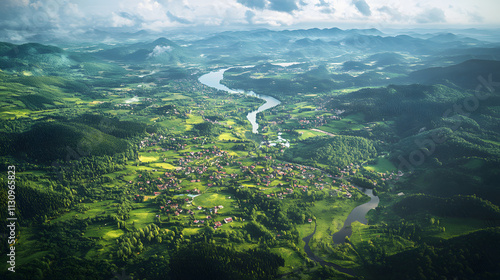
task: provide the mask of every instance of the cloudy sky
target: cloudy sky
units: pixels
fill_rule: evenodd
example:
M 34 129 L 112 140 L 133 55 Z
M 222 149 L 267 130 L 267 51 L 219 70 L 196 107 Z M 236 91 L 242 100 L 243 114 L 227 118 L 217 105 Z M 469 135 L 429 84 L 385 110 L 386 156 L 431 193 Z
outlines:
M 496 0 L 416 0 L 412 1 L 388 0 L 217 0 L 213 1 L 201 0 L 0 0 L 0 31 L 14 37 L 24 32 L 34 33 L 52 31 L 71 33 L 91 29 L 113 29 L 127 31 L 147 30 L 159 32 L 181 27 L 196 27 L 205 26 L 226 28 L 253 27 L 286 28 L 303 26 L 312 27 L 371 28 L 418 27 L 461 26 L 465 27 L 476 26 L 500 27 L 500 1 Z

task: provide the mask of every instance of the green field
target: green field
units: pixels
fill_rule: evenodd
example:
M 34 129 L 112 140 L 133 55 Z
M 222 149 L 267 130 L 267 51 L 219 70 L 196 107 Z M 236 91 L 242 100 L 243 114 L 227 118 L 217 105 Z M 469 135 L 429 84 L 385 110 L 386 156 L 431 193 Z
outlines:
M 386 158 L 382 157 L 380 157 L 376 159 L 376 163 L 374 164 L 369 165 L 365 165 L 364 168 L 369 171 L 372 171 L 380 173 L 392 172 L 397 170 L 393 163 Z

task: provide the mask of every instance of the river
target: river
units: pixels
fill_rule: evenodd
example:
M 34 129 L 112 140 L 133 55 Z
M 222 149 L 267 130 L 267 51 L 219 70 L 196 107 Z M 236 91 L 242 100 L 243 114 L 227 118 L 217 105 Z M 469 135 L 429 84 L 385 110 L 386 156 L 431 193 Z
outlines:
M 203 84 L 216 89 L 226 91 L 232 93 L 244 93 L 258 98 L 267 101 L 262 105 L 258 109 L 247 114 L 247 118 L 250 122 L 252 126 L 252 132 L 256 134 L 258 133 L 259 124 L 257 122 L 256 118 L 258 113 L 259 113 L 274 107 L 280 104 L 281 102 L 275 98 L 270 96 L 261 94 L 257 94 L 252 91 L 248 92 L 244 90 L 238 89 L 231 89 L 224 85 L 219 82 L 223 79 L 224 72 L 232 68 L 227 68 L 211 72 L 200 77 L 199 81 Z
M 374 209 L 378 206 L 379 202 L 379 197 L 374 195 L 372 189 L 365 189 L 364 192 L 366 194 L 370 197 L 370 201 L 358 206 L 353 209 L 346 219 L 342 228 L 337 232 L 332 235 L 332 237 L 334 244 L 340 244 L 345 242 L 345 237 L 347 236 L 351 237 L 352 233 L 351 225 L 353 221 L 358 221 L 364 224 L 367 224 L 367 220 L 365 216 L 369 210 Z M 309 241 L 314 235 L 316 231 L 316 225 L 314 231 L 314 232 L 308 236 L 302 239 L 305 243 L 304 249 L 308 257 L 312 260 L 318 262 L 322 265 L 330 266 L 333 267 L 339 271 L 350 275 L 355 276 L 353 269 L 346 268 L 330 262 L 326 261 L 315 255 L 309 245 Z
M 370 197 L 370 201 L 361 205 L 360 205 L 353 209 L 346 219 L 342 228 L 337 232 L 332 235 L 333 240 L 334 244 L 339 244 L 344 243 L 346 236 L 350 237 L 352 233 L 351 225 L 353 221 L 358 221 L 364 224 L 368 222 L 365 216 L 369 210 L 374 209 L 378 206 L 379 202 L 379 197 L 374 195 L 372 189 L 365 189 L 364 192 L 366 194 Z

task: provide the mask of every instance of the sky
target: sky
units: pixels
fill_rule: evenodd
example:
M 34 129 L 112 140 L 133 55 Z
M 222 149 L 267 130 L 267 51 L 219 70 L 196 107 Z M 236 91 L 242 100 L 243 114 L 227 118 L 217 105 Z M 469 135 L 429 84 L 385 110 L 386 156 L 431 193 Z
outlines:
M 477 26 L 500 27 L 500 0 L 494 0 L 416 0 L 412 1 L 388 0 L 217 0 L 213 1 L 201 0 L 0 0 L 0 32 L 6 37 L 14 40 L 26 35 L 47 32 L 63 34 L 73 34 L 92 29 L 125 31 L 132 32 L 142 30 L 153 32 L 162 32 L 178 28 L 205 27 L 226 29 L 247 28 L 298 28 L 305 27 L 376 28 L 380 29 L 397 27 L 420 28 L 435 28 L 451 26 L 462 27 L 472 27 Z

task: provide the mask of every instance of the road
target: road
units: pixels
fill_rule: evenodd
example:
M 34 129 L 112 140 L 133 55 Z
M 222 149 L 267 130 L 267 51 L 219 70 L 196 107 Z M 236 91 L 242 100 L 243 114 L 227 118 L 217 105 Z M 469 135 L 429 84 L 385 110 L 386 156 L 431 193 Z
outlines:
M 329 136 L 333 136 L 331 137 L 337 136 L 333 134 L 325 131 L 313 128 L 313 129 L 310 130 L 318 132 L 325 134 Z

